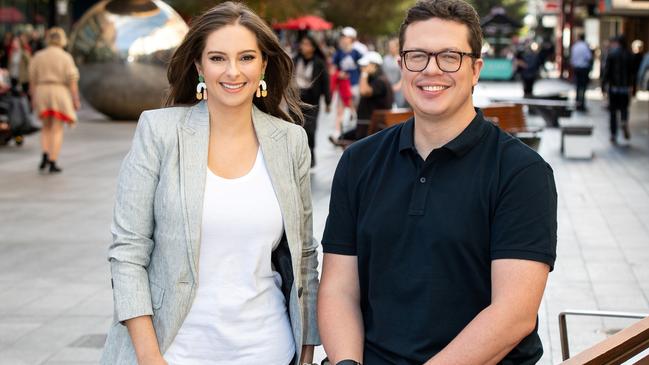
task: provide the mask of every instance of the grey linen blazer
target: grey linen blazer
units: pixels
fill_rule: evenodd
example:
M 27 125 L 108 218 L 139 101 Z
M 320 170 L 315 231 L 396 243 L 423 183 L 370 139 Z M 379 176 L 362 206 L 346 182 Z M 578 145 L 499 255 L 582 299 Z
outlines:
M 173 107 L 143 112 L 138 123 L 131 149 L 123 162 L 119 175 L 112 227 L 113 242 L 109 249 L 114 301 L 114 322 L 109 331 L 101 360 L 101 364 L 137 364 L 134 348 L 123 320 L 151 314 L 157 338 L 162 354 L 170 346 L 191 307 L 199 283 L 198 270 L 203 199 L 207 165 L 209 129 L 209 117 L 206 102 L 202 101 L 191 107 Z M 280 273 L 297 350 L 295 365 L 299 361 L 302 344 L 320 344 L 316 319 L 316 296 L 318 287 L 317 260 L 317 243 L 312 236 L 312 207 L 310 191 L 310 156 L 305 132 L 301 127 L 271 116 L 253 106 L 252 121 L 283 217 L 284 235 L 273 255 L 273 267 Z

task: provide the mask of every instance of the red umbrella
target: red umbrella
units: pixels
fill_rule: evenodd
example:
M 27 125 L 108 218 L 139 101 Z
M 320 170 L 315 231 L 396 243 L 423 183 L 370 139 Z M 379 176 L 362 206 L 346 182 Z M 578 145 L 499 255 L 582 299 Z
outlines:
M 0 23 L 19 23 L 24 22 L 24 16 L 19 10 L 14 7 L 0 7 Z
M 312 15 L 308 15 L 297 18 L 290 19 L 285 22 L 281 23 L 277 23 L 273 25 L 273 29 L 296 30 L 325 30 L 332 29 L 333 25 L 332 24 L 317 16 Z

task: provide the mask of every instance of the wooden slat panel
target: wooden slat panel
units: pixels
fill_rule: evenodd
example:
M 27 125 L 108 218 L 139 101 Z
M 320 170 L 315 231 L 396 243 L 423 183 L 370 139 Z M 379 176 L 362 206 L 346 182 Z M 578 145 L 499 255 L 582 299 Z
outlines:
M 493 120 L 502 129 L 508 132 L 513 133 L 527 130 L 525 119 L 525 116 L 521 105 L 517 104 L 494 104 L 481 109 L 485 117 L 485 118 Z
M 601 342 L 569 359 L 560 364 L 567 365 L 607 365 L 620 364 L 636 355 L 649 347 L 649 317 L 647 317 Z M 641 362 L 640 364 L 644 365 L 647 363 Z
M 413 116 L 413 112 L 411 109 L 403 108 L 401 109 L 396 109 L 374 110 L 371 117 L 370 122 L 368 129 L 368 135 L 373 134 L 383 129 L 388 128 L 399 123 L 404 122 Z

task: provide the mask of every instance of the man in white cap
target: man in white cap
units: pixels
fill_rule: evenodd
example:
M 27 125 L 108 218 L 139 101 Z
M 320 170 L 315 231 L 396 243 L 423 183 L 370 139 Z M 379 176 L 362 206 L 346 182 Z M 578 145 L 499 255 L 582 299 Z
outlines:
M 339 40 L 339 47 L 334 54 L 332 62 L 336 69 L 332 76 L 342 80 L 348 80 L 351 87 L 352 99 L 352 107 L 351 105 L 352 115 L 355 108 L 358 104 L 360 94 L 358 85 L 360 76 L 360 68 L 357 62 L 362 58 L 362 53 L 355 49 L 353 45 L 356 35 L 356 31 L 350 27 L 344 27 Z M 337 105 L 337 111 L 335 124 L 336 134 L 333 138 L 338 138 L 342 127 L 342 122 L 345 106 L 340 99 Z
M 367 46 L 359 41 L 357 35 L 357 31 L 352 27 L 347 26 L 343 28 L 342 33 L 345 36 L 349 37 L 353 39 L 352 47 L 363 55 L 365 55 L 369 50 Z

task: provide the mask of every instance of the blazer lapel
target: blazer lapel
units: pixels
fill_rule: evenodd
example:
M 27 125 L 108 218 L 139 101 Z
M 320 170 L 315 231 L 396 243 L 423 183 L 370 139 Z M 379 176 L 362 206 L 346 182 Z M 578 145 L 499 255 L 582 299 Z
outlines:
M 202 220 L 203 203 L 207 165 L 209 134 L 209 115 L 206 104 L 203 100 L 191 108 L 187 114 L 184 124 L 180 125 L 178 129 L 180 164 L 180 191 L 184 217 L 188 257 L 189 257 L 192 273 L 196 283 L 198 279 L 198 267 L 200 247 L 200 236 Z
M 209 136 L 209 114 L 206 103 L 202 101 L 191 108 L 186 117 L 185 123 L 178 128 L 180 163 L 180 191 L 184 217 L 188 257 L 190 261 L 192 273 L 196 283 L 198 279 L 198 264 L 199 260 L 203 203 L 207 167 Z M 292 157 L 288 150 L 288 145 L 285 127 L 279 121 L 269 117 L 253 105 L 252 119 L 254 127 L 283 217 L 285 233 L 291 252 L 295 252 L 297 240 L 299 219 L 296 192 L 293 188 L 293 176 Z M 298 257 L 292 257 L 293 268 L 298 267 Z
M 293 174 L 292 157 L 288 150 L 287 131 L 286 127 L 281 125 L 281 122 L 269 116 L 261 111 L 255 106 L 253 106 L 253 123 L 264 159 L 282 214 L 285 232 L 291 252 L 295 252 L 295 245 L 297 241 L 297 225 L 299 221 L 298 211 L 296 197 L 296 192 L 293 188 Z M 297 257 L 292 258 L 294 269 L 297 262 Z

